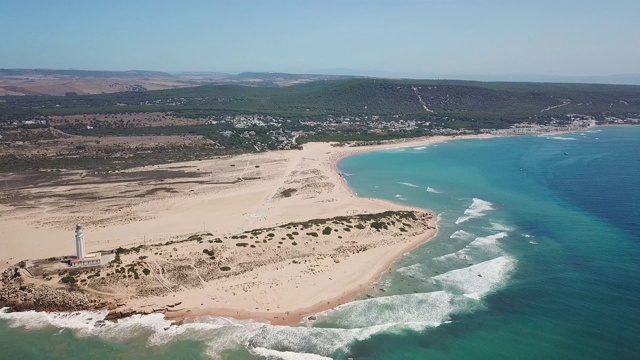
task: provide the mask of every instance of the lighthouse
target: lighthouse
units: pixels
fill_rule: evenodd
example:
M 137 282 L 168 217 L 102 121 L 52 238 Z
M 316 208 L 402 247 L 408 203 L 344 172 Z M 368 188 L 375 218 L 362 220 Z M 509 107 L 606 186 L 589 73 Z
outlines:
M 75 232 L 76 250 L 76 257 L 69 260 L 69 264 L 73 267 L 79 267 L 98 266 L 102 265 L 102 253 L 100 252 L 87 254 L 85 244 L 82 226 L 77 223 Z
M 79 223 L 76 226 L 76 232 L 75 236 L 76 240 L 76 256 L 78 260 L 80 260 L 86 258 L 86 252 L 82 227 Z

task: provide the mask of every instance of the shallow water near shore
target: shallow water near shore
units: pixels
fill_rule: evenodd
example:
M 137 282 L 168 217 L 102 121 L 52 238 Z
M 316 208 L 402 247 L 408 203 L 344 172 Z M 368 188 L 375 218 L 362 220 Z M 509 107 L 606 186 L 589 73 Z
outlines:
M 15 359 L 68 358 L 80 352 L 93 359 L 256 358 L 291 359 L 349 358 L 362 359 L 460 358 L 489 359 L 503 358 L 616 359 L 640 359 L 640 310 L 636 305 L 640 289 L 640 168 L 640 127 L 604 127 L 578 133 L 549 136 L 465 140 L 361 154 L 344 159 L 339 166 L 350 186 L 361 196 L 375 197 L 435 210 L 440 215 L 439 235 L 402 259 L 375 287 L 356 301 L 322 313 L 312 326 L 283 327 L 230 319 L 202 318 L 199 322 L 176 326 L 156 315 L 134 317 L 118 324 L 97 325 L 104 313 L 51 314 L 0 314 L 0 358 Z

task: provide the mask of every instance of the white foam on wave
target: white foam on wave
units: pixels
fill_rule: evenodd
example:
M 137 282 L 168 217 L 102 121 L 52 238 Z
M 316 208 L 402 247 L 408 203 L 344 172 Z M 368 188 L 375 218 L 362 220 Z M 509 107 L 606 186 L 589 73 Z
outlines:
M 452 294 L 445 291 L 434 291 L 436 292 L 396 295 L 373 298 L 346 303 L 335 308 L 318 314 L 318 319 L 329 319 L 332 324 L 344 329 L 362 329 L 377 326 L 383 326 L 388 328 L 394 326 L 406 326 L 410 324 L 417 325 L 417 329 L 437 326 L 449 319 L 449 314 L 453 311 L 451 302 Z
M 508 236 L 508 233 L 504 232 L 500 232 L 495 234 L 483 237 L 478 237 L 467 246 L 485 247 L 491 245 L 497 245 L 497 241 Z
M 487 201 L 476 198 L 472 198 L 472 203 L 469 208 L 464 211 L 464 215 L 458 218 L 455 223 L 458 224 L 462 223 L 471 219 L 480 217 L 484 216 L 487 211 L 494 210 L 493 204 Z
M 345 350 L 355 341 L 361 341 L 379 333 L 397 333 L 409 330 L 419 331 L 427 328 L 431 325 L 414 322 L 408 322 L 400 324 L 388 324 L 349 329 L 328 327 L 302 327 L 272 326 L 266 325 L 253 332 L 245 343 L 250 348 L 263 348 L 284 350 L 295 353 L 313 354 L 330 357 L 338 350 Z M 216 346 L 207 350 L 207 354 L 211 355 L 220 354 L 220 349 Z
M 171 326 L 155 332 L 149 337 L 148 344 L 154 346 L 162 345 L 179 340 L 197 340 L 209 343 L 210 347 L 216 347 L 220 352 L 226 349 L 242 347 L 251 333 L 262 326 L 266 326 L 266 324 L 249 320 L 238 320 L 230 318 L 220 317 L 205 316 L 197 319 L 193 322 L 183 324 L 179 326 Z
M 475 237 L 475 235 L 471 233 L 467 232 L 463 230 L 458 230 L 454 232 L 450 237 L 452 239 L 470 240 Z
M 503 286 L 509 278 L 510 274 L 515 268 L 516 260 L 509 256 L 505 255 L 474 265 L 464 268 L 453 270 L 443 274 L 433 277 L 432 280 L 446 289 L 455 293 L 460 293 L 467 297 L 474 299 L 479 299 L 491 292 Z
M 104 320 L 108 312 L 104 311 L 65 313 L 40 313 L 34 312 L 8 313 L 5 308 L 0 313 L 0 319 L 8 319 L 10 326 L 37 329 L 49 326 L 72 330 L 78 336 L 97 336 L 106 340 L 127 341 L 136 336 L 148 336 L 147 346 L 157 346 L 180 340 L 192 340 L 204 342 L 207 357 L 218 358 L 227 350 L 245 348 L 254 355 L 272 359 L 306 359 L 315 360 L 331 358 L 337 350 L 345 350 L 355 341 L 365 340 L 375 334 L 402 332 L 407 330 L 420 331 L 449 322 L 451 314 L 472 311 L 483 295 L 495 289 L 505 281 L 516 260 L 504 256 L 462 269 L 458 269 L 430 278 L 431 271 L 421 264 L 416 264 L 397 270 L 405 274 L 414 274 L 419 279 L 435 281 L 442 286 L 443 290 L 426 293 L 397 295 L 354 301 L 317 314 L 319 328 L 308 322 L 306 326 L 275 326 L 260 322 L 207 316 L 179 325 L 165 319 L 162 314 L 137 315 L 114 322 Z M 507 235 L 505 232 L 475 239 L 467 247 L 488 245 Z M 470 240 L 474 235 L 461 230 L 450 236 Z
M 39 312 L 35 311 L 13 312 L 9 312 L 9 308 L 3 308 L 0 312 L 0 319 L 7 320 L 10 327 L 20 327 L 31 330 L 42 329 L 50 327 L 64 328 L 83 331 L 92 329 L 97 321 L 102 320 L 107 316 L 108 311 L 82 311 L 66 313 L 64 312 Z
M 410 187 L 418 188 L 420 186 L 411 183 L 405 182 L 398 182 L 398 184 L 404 185 Z
M 250 352 L 254 355 L 260 356 L 269 359 L 294 360 L 324 360 L 326 359 L 331 360 L 331 358 L 314 354 L 306 353 L 302 353 L 286 351 L 280 351 L 259 347 L 251 348 Z
M 491 230 L 502 232 L 510 232 L 515 230 L 513 227 L 495 222 L 491 222 Z
M 442 192 L 433 188 L 428 186 L 426 189 L 427 192 L 441 194 L 439 193 L 443 193 Z
M 559 140 L 572 141 L 577 140 L 576 138 L 568 137 L 555 136 L 551 137 L 547 137 L 550 139 Z
M 274 349 L 280 352 L 287 351 L 293 357 L 297 352 L 301 358 L 309 353 L 330 357 L 338 350 L 344 350 L 355 341 L 361 341 L 379 333 L 396 333 L 408 330 L 421 331 L 450 321 L 450 313 L 468 311 L 468 303 L 461 301 L 462 296 L 454 296 L 445 290 L 428 293 L 397 295 L 356 301 L 316 314 L 318 321 L 322 323 L 322 327 L 295 327 L 263 325 L 249 332 L 234 335 L 234 339 L 242 338 L 241 342 L 250 348 Z M 209 342 L 208 354 L 213 355 L 219 353 L 221 348 L 213 342 Z M 279 354 L 269 352 L 275 356 Z
M 396 193 L 395 198 L 400 198 L 403 196 L 399 194 L 397 194 Z
M 426 149 L 426 146 L 419 146 L 421 147 L 416 147 L 412 149 L 414 150 L 422 150 Z
M 266 323 L 251 321 L 242 321 L 225 318 L 209 317 L 198 318 L 193 322 L 177 325 L 164 318 L 162 314 L 137 315 L 114 322 L 103 320 L 109 312 L 103 311 L 86 311 L 70 313 L 51 313 L 30 311 L 9 313 L 7 308 L 0 311 L 0 319 L 9 321 L 9 326 L 36 329 L 51 327 L 71 330 L 78 337 L 96 336 L 109 341 L 129 341 L 132 337 L 147 336 L 147 346 L 157 346 L 180 340 L 200 341 L 204 343 L 207 356 L 215 359 L 220 357 L 225 350 L 245 348 L 260 354 L 283 359 L 323 359 L 341 349 L 346 349 L 353 341 L 366 339 L 375 334 L 382 332 L 392 332 L 410 330 L 419 330 L 438 325 L 449 312 L 446 304 L 447 294 L 432 294 L 403 295 L 371 302 L 356 302 L 337 311 L 340 317 L 345 316 L 352 320 L 340 324 L 350 323 L 362 327 L 354 328 L 334 327 L 330 328 L 275 326 Z M 374 312 L 379 314 L 386 310 L 385 316 L 371 316 Z M 361 319 L 357 322 L 353 320 L 356 316 Z M 406 314 L 408 308 L 415 309 Z M 345 314 L 352 311 L 351 317 Z
M 492 235 L 481 237 L 477 237 L 464 248 L 453 253 L 446 254 L 435 258 L 432 260 L 439 261 L 449 261 L 455 259 L 461 259 L 467 261 L 474 258 L 474 254 L 490 254 L 494 256 L 505 254 L 499 245 L 498 240 L 508 236 L 508 233 L 504 232 L 500 232 Z M 464 240 L 469 240 L 468 235 L 473 235 L 460 230 L 453 234 L 460 232 L 465 234 L 458 237 L 465 236 Z
M 48 312 L 27 311 L 23 312 L 7 312 L 3 310 L 0 314 L 0 318 L 8 321 L 10 327 L 20 327 L 31 330 L 53 327 L 72 330 L 77 337 L 95 336 L 112 341 L 123 341 L 139 335 L 150 335 L 168 331 L 176 331 L 180 328 L 175 326 L 172 321 L 165 319 L 163 314 L 135 315 L 121 319 L 117 322 L 105 321 L 108 311 Z
M 426 279 L 425 274 L 426 274 L 426 270 L 423 265 L 418 263 L 419 264 L 415 264 L 403 267 L 396 270 L 398 272 L 405 276 L 413 278 L 422 279 Z

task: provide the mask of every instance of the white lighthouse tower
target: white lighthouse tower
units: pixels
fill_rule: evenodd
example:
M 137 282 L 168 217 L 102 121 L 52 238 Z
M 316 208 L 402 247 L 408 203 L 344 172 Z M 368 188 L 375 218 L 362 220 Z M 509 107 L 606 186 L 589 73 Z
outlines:
M 77 259 L 80 260 L 86 258 L 86 252 L 82 227 L 79 223 L 76 226 L 76 232 L 75 236 L 76 240 L 76 249 Z
M 77 224 L 75 233 L 76 247 L 76 259 L 70 259 L 70 265 L 73 267 L 98 266 L 102 265 L 102 254 L 99 252 L 95 253 L 87 254 L 85 244 L 82 226 L 79 224 Z

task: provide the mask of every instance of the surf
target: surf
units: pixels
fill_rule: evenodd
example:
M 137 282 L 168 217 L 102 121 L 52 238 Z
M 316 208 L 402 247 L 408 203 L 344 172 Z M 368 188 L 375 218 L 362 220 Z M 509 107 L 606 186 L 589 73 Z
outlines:
M 492 203 L 478 198 L 472 198 L 472 204 L 464 211 L 464 215 L 459 217 L 455 222 L 455 224 L 460 224 L 472 219 L 478 218 L 486 215 L 487 211 L 495 210 Z

